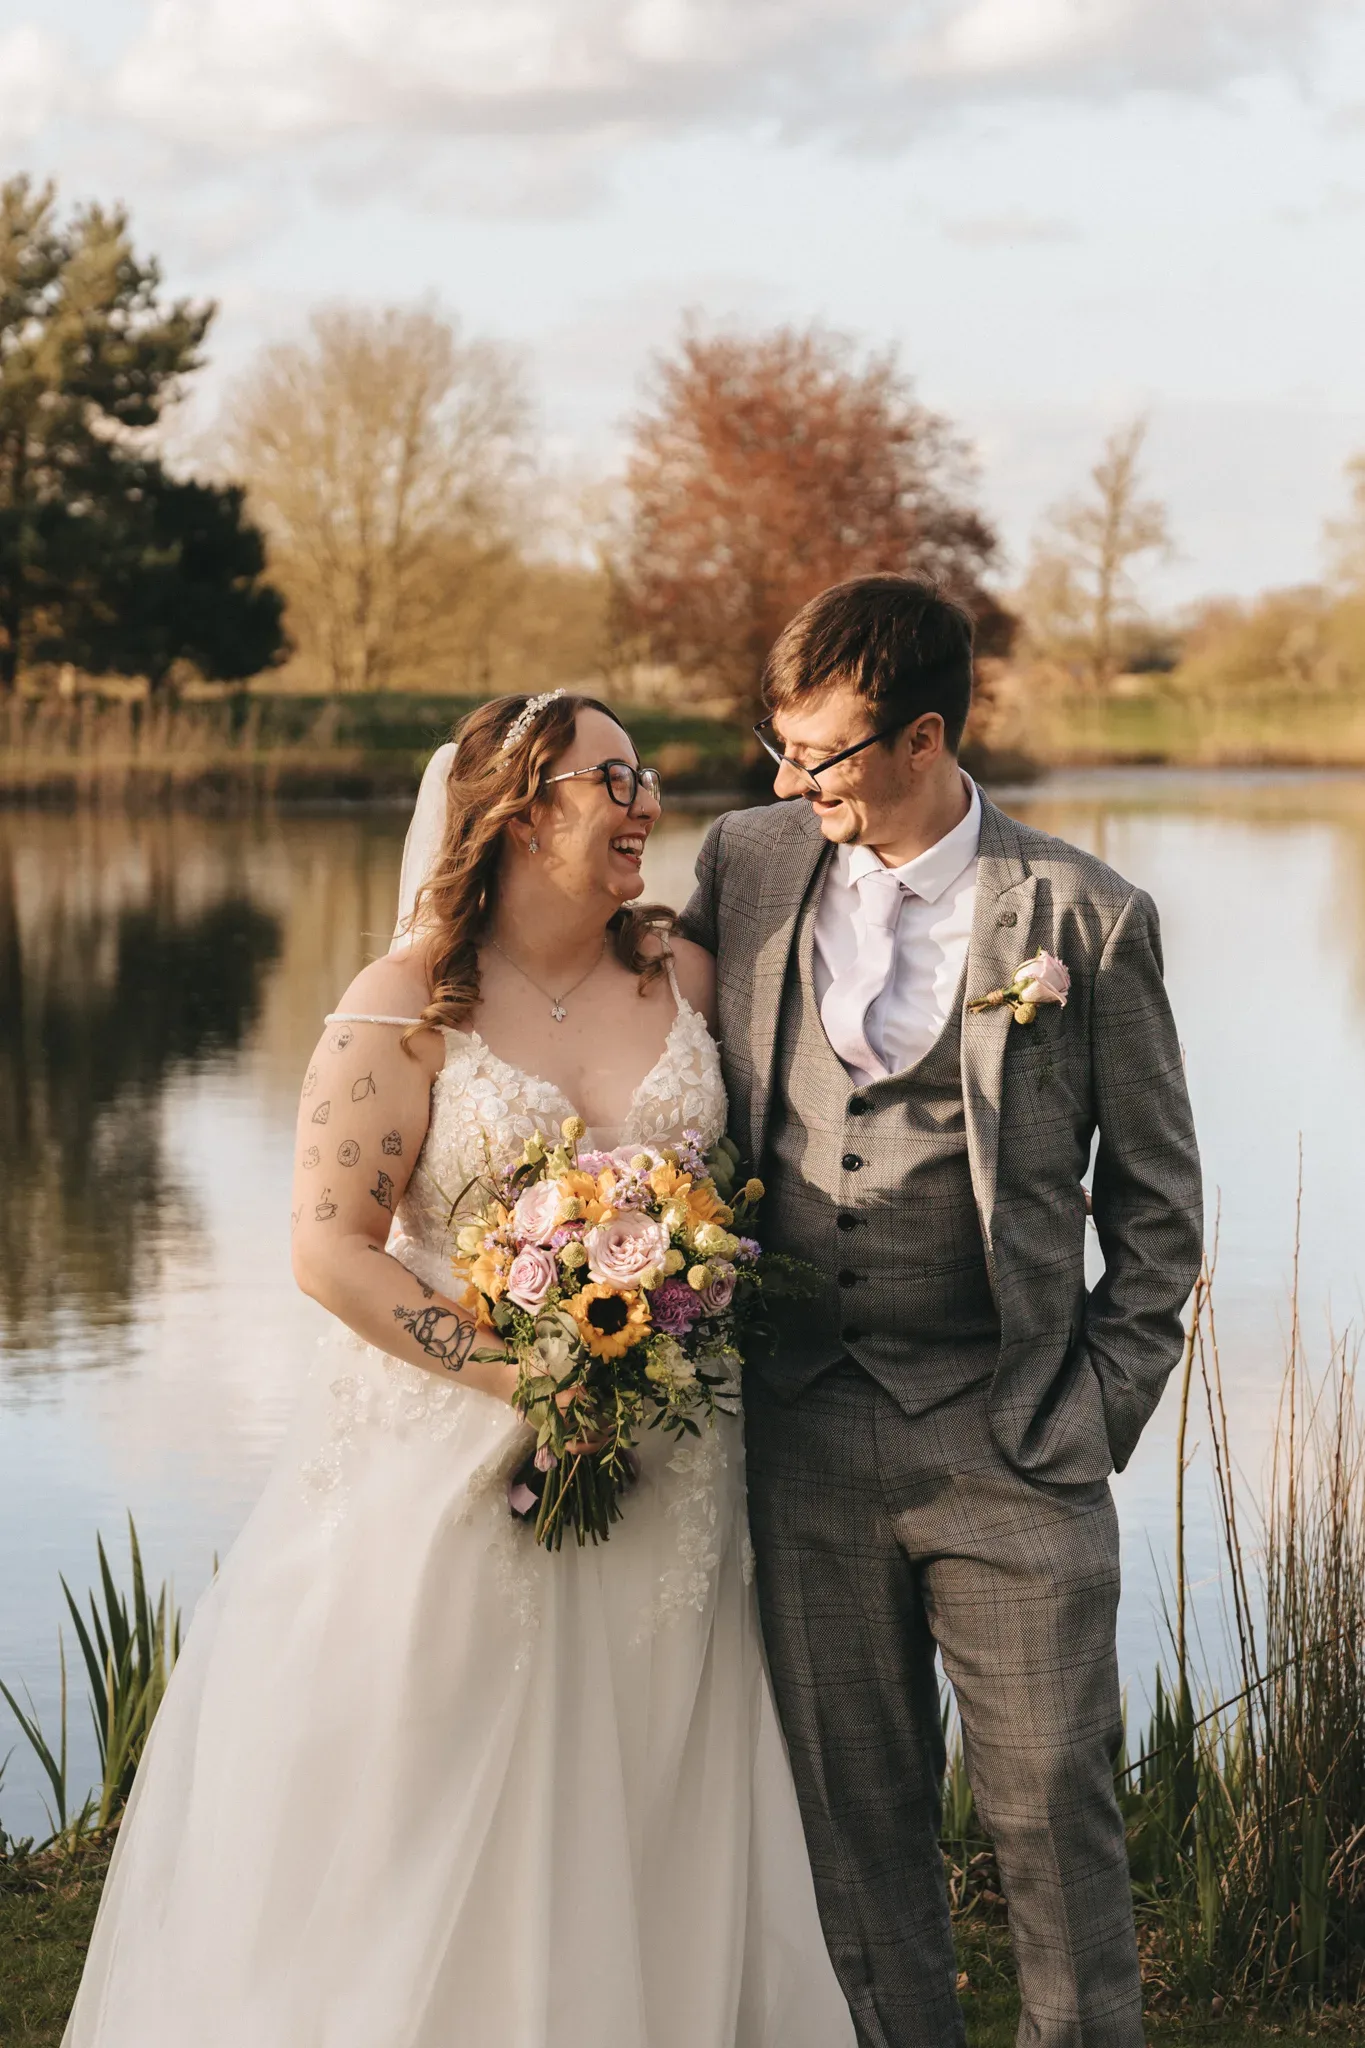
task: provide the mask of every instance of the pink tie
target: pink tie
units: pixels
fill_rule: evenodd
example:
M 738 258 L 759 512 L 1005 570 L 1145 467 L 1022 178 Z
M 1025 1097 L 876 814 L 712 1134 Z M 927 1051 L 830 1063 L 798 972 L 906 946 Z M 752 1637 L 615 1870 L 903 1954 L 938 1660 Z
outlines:
M 890 1072 L 866 1035 L 867 1014 L 891 978 L 898 921 L 905 892 L 897 877 L 879 864 L 852 878 L 859 894 L 859 908 L 854 920 L 860 942 L 853 963 L 834 978 L 821 1004 L 821 1016 L 830 1044 L 854 1077 L 883 1078 Z

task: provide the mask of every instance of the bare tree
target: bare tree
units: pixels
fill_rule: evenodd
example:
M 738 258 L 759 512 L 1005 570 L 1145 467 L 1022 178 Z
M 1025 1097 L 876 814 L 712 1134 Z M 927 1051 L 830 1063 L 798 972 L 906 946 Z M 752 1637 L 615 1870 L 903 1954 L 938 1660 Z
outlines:
M 495 343 L 462 340 L 454 324 L 427 310 L 393 309 L 371 312 L 331 309 L 314 315 L 306 341 L 265 348 L 237 392 L 225 437 L 234 472 L 246 482 L 252 509 L 270 537 L 272 571 L 288 602 L 287 623 L 302 665 L 335 691 L 376 690 L 407 682 L 422 687 L 463 656 L 471 618 L 482 630 L 488 599 L 503 584 L 514 548 L 519 482 L 525 466 L 528 410 L 516 361 Z
M 892 354 L 858 362 L 848 341 L 822 331 L 782 328 L 758 336 L 685 334 L 677 352 L 659 363 L 650 402 L 637 418 L 627 472 L 625 534 L 614 559 L 622 617 L 656 659 L 710 675 L 739 702 L 753 697 L 768 648 L 788 617 L 818 591 L 848 577 L 877 570 L 926 574 L 971 605 L 990 632 L 1007 637 L 1009 622 L 980 586 L 995 553 L 995 536 L 968 499 L 972 473 L 961 444 L 943 419 L 919 405 Z
M 1134 566 L 1144 557 L 1169 555 L 1172 546 L 1166 508 L 1160 501 L 1142 496 L 1139 461 L 1148 428 L 1141 416 L 1109 434 L 1102 456 L 1090 472 L 1091 491 L 1053 508 L 1033 549 L 1020 604 L 1033 650 L 1079 670 L 1096 690 L 1105 690 L 1121 670 L 1126 639 L 1143 616 L 1133 577 Z
M 1346 465 L 1346 475 L 1350 496 L 1350 508 L 1345 518 L 1328 522 L 1326 531 L 1332 581 L 1346 591 L 1365 591 L 1365 453 L 1352 458 Z

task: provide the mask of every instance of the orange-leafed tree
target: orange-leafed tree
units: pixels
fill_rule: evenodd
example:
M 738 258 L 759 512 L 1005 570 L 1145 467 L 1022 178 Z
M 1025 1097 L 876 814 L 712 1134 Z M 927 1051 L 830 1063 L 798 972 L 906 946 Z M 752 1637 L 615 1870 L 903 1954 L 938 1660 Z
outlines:
M 1012 622 L 981 585 L 997 549 L 995 534 L 970 501 L 972 473 L 965 447 L 946 421 L 918 403 L 893 351 L 861 359 L 848 339 L 823 330 L 783 327 L 760 335 L 685 333 L 675 353 L 659 360 L 646 404 L 635 418 L 626 478 L 624 531 L 614 565 L 622 621 L 646 642 L 654 659 L 710 678 L 738 704 L 754 704 L 764 658 L 781 627 L 804 602 L 834 583 L 863 573 L 891 571 L 930 577 L 977 615 L 981 652 L 1004 652 Z

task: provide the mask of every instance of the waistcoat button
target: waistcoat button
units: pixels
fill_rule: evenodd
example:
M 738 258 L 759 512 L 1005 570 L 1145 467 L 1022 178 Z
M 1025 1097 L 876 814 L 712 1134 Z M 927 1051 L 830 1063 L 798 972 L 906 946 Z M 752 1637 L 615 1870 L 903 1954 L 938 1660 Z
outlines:
M 860 1116 L 867 1112 L 869 1105 L 863 1098 L 854 1097 L 849 1100 L 847 1107 L 849 1116 Z
M 858 1218 L 851 1213 L 843 1212 L 836 1217 L 836 1227 L 841 1231 L 850 1231 L 857 1226 Z
M 841 1288 L 849 1288 L 856 1284 L 859 1276 L 850 1269 L 841 1269 L 837 1276 L 838 1283 Z
M 864 1163 L 861 1157 L 855 1153 L 849 1152 L 843 1155 L 841 1164 L 844 1170 L 851 1173 L 859 1171 Z
M 840 1337 L 842 1343 L 853 1344 L 861 1340 L 863 1334 L 860 1328 L 848 1326 L 841 1330 Z

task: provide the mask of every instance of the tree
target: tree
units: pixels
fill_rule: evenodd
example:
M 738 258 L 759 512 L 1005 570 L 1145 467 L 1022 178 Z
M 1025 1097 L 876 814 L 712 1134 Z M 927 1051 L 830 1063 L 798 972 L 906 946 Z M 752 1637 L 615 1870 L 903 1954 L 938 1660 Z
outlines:
M 1327 537 L 1333 582 L 1347 591 L 1365 592 L 1365 453 L 1352 458 L 1345 467 L 1350 497 L 1350 508 L 1345 518 L 1328 522 Z
M 237 393 L 225 439 L 234 468 L 246 481 L 250 506 L 270 536 L 273 570 L 286 596 L 288 624 L 301 664 L 333 690 L 375 690 L 403 681 L 423 685 L 458 660 L 469 615 L 514 553 L 518 482 L 524 465 L 527 410 L 515 361 L 490 342 L 462 341 L 454 325 L 429 311 L 392 309 L 369 314 L 334 308 L 315 315 L 306 342 L 267 348 Z
M 173 660 L 215 647 L 260 668 L 275 652 L 280 635 L 264 632 L 272 602 L 258 580 L 264 561 L 241 522 L 241 500 L 169 478 L 148 439 L 197 367 L 214 308 L 181 301 L 163 305 L 159 266 L 134 254 L 125 213 L 90 204 L 60 223 L 53 190 L 17 177 L 0 187 L 0 689 L 13 690 L 21 668 L 42 661 L 82 661 L 98 640 L 101 664 L 140 673 L 148 635 L 130 630 L 131 615 L 162 609 L 153 679 L 166 675 Z M 206 554 L 201 541 L 207 527 L 228 528 L 240 528 L 234 548 Z M 198 563 L 194 592 L 185 588 L 187 563 Z M 206 610 L 216 621 L 207 638 L 197 629 Z
M 754 702 L 764 660 L 780 629 L 798 608 L 824 588 L 861 573 L 892 571 L 931 577 L 977 612 L 984 653 L 1008 639 L 1009 621 L 979 583 L 996 553 L 995 535 L 964 497 L 970 474 L 963 447 L 944 420 L 918 404 L 893 352 L 857 362 L 851 342 L 822 330 L 783 327 L 761 336 L 685 334 L 675 355 L 660 360 L 650 401 L 636 419 L 626 477 L 626 521 L 613 566 L 622 621 L 646 640 L 654 659 L 713 676 L 737 702 Z
M 1172 548 L 1165 506 L 1140 494 L 1139 460 L 1146 433 L 1146 420 L 1139 418 L 1113 431 L 1090 475 L 1093 492 L 1053 507 L 1032 553 L 1021 606 L 1030 642 L 1037 653 L 1079 670 L 1096 690 L 1105 690 L 1120 671 L 1128 639 L 1144 617 L 1131 572 L 1142 556 L 1168 554 Z

